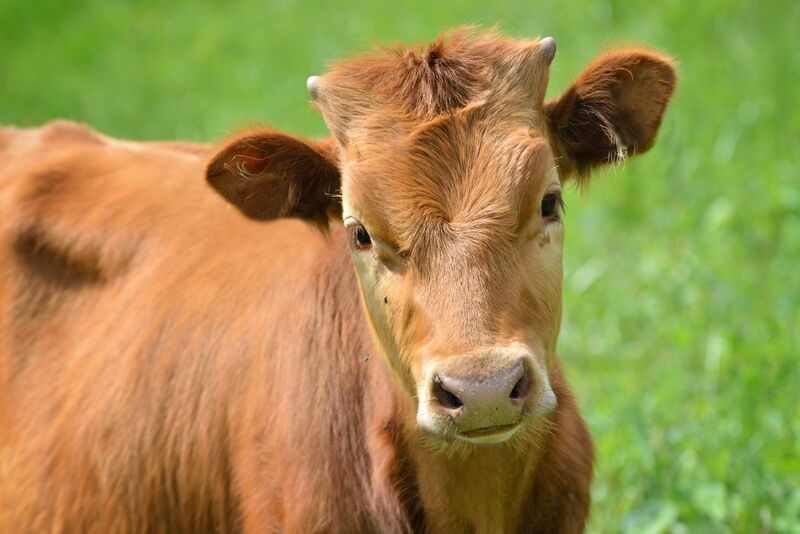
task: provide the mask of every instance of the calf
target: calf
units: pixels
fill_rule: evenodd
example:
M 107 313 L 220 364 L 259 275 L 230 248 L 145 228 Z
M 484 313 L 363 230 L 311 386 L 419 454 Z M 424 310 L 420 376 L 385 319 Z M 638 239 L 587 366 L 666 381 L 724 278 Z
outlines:
M 556 360 L 556 345 L 561 318 L 563 216 L 561 187 L 599 167 L 645 151 L 652 145 L 676 79 L 669 59 L 646 50 L 626 49 L 599 56 L 559 99 L 543 99 L 556 44 L 550 38 L 526 41 L 462 29 L 425 48 L 387 50 L 339 63 L 326 75 L 308 79 L 310 93 L 333 135 L 317 143 L 263 128 L 244 131 L 213 151 L 202 145 L 118 142 L 71 123 L 55 123 L 37 130 L 0 129 L 0 532 L 581 532 L 588 517 L 592 444 Z

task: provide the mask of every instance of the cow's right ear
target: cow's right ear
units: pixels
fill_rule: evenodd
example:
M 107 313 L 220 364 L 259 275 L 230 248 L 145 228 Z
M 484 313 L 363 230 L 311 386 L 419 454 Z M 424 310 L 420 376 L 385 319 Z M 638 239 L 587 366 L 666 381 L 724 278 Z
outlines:
M 268 220 L 283 217 L 297 217 L 324 223 L 332 215 L 342 213 L 339 198 L 340 182 L 339 171 L 336 165 L 334 142 L 331 138 L 316 142 L 311 142 L 276 131 L 267 129 L 254 129 L 239 134 L 223 143 L 207 165 L 206 177 L 210 185 L 248 217 L 260 220 Z

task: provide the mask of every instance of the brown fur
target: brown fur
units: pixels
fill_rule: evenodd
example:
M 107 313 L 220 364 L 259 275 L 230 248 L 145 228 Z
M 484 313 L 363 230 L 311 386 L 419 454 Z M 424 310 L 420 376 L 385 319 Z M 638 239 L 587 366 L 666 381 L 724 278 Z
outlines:
M 676 80 L 674 68 L 669 60 L 651 51 L 634 49 L 627 49 L 604 54 L 593 61 L 565 94 L 546 105 L 549 126 L 554 133 L 553 138 L 558 140 L 556 148 L 562 157 L 564 174 L 575 172 L 584 177 L 595 167 L 644 152 L 652 146 L 668 102 L 675 88 Z
M 108 139 L 82 126 L 60 122 L 35 130 L 0 130 L 0 532 L 502 532 L 581 532 L 587 519 L 592 465 L 592 443 L 554 357 L 561 307 L 560 238 L 534 222 L 550 168 L 556 164 L 563 179 L 613 158 L 609 138 L 625 143 L 631 154 L 649 149 L 675 82 L 669 61 L 646 51 L 619 52 L 593 64 L 561 99 L 545 104 L 546 70 L 535 41 L 513 41 L 464 30 L 423 50 L 392 51 L 343 63 L 323 78 L 318 103 L 336 139 L 314 143 L 269 130 L 252 130 L 234 137 L 212 156 L 207 146 L 181 143 L 134 143 Z M 416 420 L 421 363 L 507 340 L 523 340 L 545 358 L 558 407 L 503 444 L 477 445 L 419 433 Z M 397 283 L 376 296 L 355 277 L 339 199 L 358 207 L 374 236 L 387 244 L 385 261 Z M 213 187 L 250 218 L 243 217 L 202 182 L 204 173 Z M 573 122 L 592 119 L 589 130 Z

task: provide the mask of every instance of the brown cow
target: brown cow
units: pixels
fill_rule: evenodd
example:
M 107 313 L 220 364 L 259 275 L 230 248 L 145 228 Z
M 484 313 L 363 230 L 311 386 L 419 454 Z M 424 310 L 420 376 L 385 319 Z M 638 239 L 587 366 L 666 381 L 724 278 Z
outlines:
M 247 130 L 214 153 L 199 144 L 121 142 L 63 121 L 35 130 L 0 129 L 0 532 L 579 532 L 584 528 L 589 506 L 593 446 L 556 361 L 555 348 L 561 319 L 562 257 L 561 186 L 595 167 L 650 148 L 676 81 L 671 61 L 650 51 L 627 49 L 599 56 L 558 100 L 544 102 L 549 65 L 556 51 L 552 39 L 521 41 L 462 30 L 426 48 L 384 51 L 337 64 L 329 74 L 309 79 L 310 90 L 334 137 L 318 144 L 266 129 Z M 241 211 L 234 210 L 206 185 L 202 176 Z

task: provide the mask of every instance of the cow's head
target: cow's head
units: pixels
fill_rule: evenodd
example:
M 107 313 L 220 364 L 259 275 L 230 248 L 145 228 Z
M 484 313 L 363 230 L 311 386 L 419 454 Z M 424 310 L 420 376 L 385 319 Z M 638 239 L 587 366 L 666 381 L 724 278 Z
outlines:
M 561 97 L 545 102 L 544 97 L 555 44 L 551 38 L 522 42 L 462 30 L 424 49 L 386 51 L 337 64 L 329 74 L 308 79 L 309 90 L 335 138 L 315 144 L 270 131 L 251 131 L 233 139 L 211 160 L 207 176 L 213 186 L 250 216 L 265 219 L 291 215 L 344 224 L 370 325 L 399 386 L 417 400 L 419 428 L 430 434 L 477 442 L 500 442 L 554 408 L 557 402 L 549 381 L 561 321 L 563 217 L 562 188 L 567 180 L 584 177 L 594 168 L 649 150 L 675 85 L 675 70 L 668 59 L 649 51 L 630 49 L 609 53 L 596 59 Z

